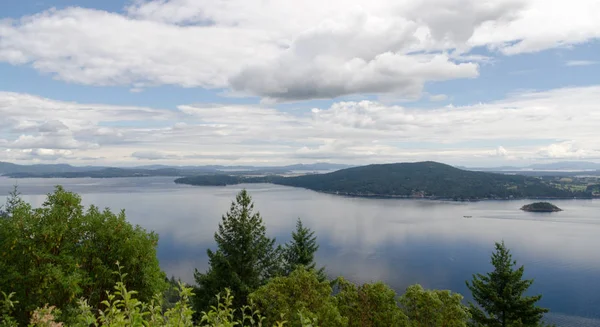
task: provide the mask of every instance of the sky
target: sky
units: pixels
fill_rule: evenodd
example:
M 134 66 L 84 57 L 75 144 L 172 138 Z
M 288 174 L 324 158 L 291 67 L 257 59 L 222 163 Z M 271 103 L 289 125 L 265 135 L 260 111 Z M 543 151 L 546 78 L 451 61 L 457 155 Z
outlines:
M 0 4 L 0 160 L 21 164 L 48 163 L 127 166 L 153 164 L 186 165 L 218 164 L 229 165 L 251 164 L 268 165 L 322 162 L 361 164 L 433 160 L 450 164 L 482 167 L 582 160 L 600 163 L 600 1 L 596 0 L 329 0 L 279 1 L 268 0 L 4 0 Z

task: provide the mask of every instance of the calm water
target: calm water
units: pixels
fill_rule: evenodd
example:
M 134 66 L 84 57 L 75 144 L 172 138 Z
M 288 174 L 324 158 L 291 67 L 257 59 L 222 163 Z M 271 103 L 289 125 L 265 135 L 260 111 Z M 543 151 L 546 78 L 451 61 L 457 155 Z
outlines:
M 531 291 L 544 294 L 541 304 L 551 309 L 553 313 L 549 318 L 560 326 L 600 326 L 600 251 L 600 200 L 571 200 L 553 201 L 565 211 L 551 214 L 533 214 L 518 210 L 526 201 L 495 201 L 472 203 L 461 203 L 421 200 L 368 199 L 352 198 L 323 194 L 301 189 L 263 184 L 222 187 L 194 187 L 174 184 L 171 178 L 76 179 L 33 179 L 13 180 L 0 177 L 0 195 L 7 194 L 14 183 L 18 183 L 24 199 L 39 207 L 55 184 L 62 184 L 69 190 L 82 194 L 84 203 L 126 210 L 129 221 L 160 233 L 159 258 L 163 269 L 170 275 L 176 275 L 191 283 L 194 269 L 204 270 L 207 266 L 206 248 L 214 247 L 213 235 L 222 214 L 226 212 L 236 193 L 244 186 L 249 190 L 267 225 L 268 232 L 280 242 L 286 242 L 298 216 L 317 233 L 320 249 L 317 255 L 318 264 L 326 265 L 329 275 L 342 275 L 357 282 L 383 280 L 400 292 L 408 285 L 418 283 L 430 288 L 450 289 L 470 297 L 464 282 L 477 272 L 490 271 L 489 259 L 495 241 L 504 240 L 520 264 L 526 265 L 526 277 L 536 279 Z

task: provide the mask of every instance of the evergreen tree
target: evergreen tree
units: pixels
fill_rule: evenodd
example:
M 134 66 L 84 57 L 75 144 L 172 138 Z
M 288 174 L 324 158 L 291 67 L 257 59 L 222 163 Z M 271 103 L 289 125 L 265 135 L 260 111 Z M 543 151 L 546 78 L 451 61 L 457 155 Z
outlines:
M 473 281 L 466 283 L 478 305 L 470 303 L 469 307 L 475 326 L 504 327 L 527 326 L 541 326 L 543 315 L 548 309 L 537 307 L 536 303 L 541 299 L 541 295 L 533 296 L 524 296 L 524 294 L 532 284 L 534 280 L 523 280 L 524 266 L 514 269 L 516 262 L 512 259 L 512 255 L 503 242 L 495 245 L 496 249 L 491 258 L 491 263 L 495 267 L 494 271 L 485 275 L 479 274 L 473 275 Z
M 296 224 L 296 230 L 292 234 L 292 240 L 285 245 L 284 254 L 285 265 L 284 270 L 287 275 L 299 267 L 302 266 L 308 269 L 315 269 L 316 264 L 314 261 L 314 255 L 319 247 L 316 241 L 316 237 L 313 231 L 303 225 L 301 220 L 299 217 Z M 316 271 L 321 281 L 326 279 L 323 267 Z
M 0 206 L 0 218 L 4 217 L 5 218 L 9 218 L 14 210 L 20 205 L 24 202 L 23 201 L 20 197 L 21 193 L 18 190 L 18 186 L 14 184 L 13 189 L 10 193 L 9 191 L 9 196 L 7 197 L 6 204 L 2 206 Z
M 231 205 L 230 210 L 223 217 L 214 236 L 218 249 L 214 251 L 207 249 L 210 267 L 206 273 L 195 272 L 195 278 L 197 285 L 195 303 L 195 308 L 197 312 L 205 311 L 213 303 L 215 296 L 229 288 L 234 296 L 234 307 L 240 307 L 246 304 L 248 295 L 266 283 L 268 279 L 278 274 L 281 270 L 281 247 L 275 247 L 275 239 L 266 237 L 266 228 L 259 213 L 253 213 L 254 205 L 250 196 L 246 190 L 242 190 Z

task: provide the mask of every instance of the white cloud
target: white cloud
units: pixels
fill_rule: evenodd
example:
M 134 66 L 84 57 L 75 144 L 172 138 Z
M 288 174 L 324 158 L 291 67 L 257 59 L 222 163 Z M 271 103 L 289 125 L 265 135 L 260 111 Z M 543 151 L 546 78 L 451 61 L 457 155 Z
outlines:
M 429 98 L 430 101 L 434 101 L 435 102 L 440 101 L 444 101 L 448 99 L 448 96 L 444 94 L 436 94 L 434 95 L 430 95 Z
M 597 61 L 583 60 L 570 60 L 565 63 L 566 66 L 585 66 L 594 65 L 598 63 Z
M 90 85 L 128 85 L 133 93 L 155 85 L 177 85 L 187 87 L 226 88 L 237 94 L 252 94 L 280 100 L 332 97 L 348 94 L 375 93 L 392 93 L 400 97 L 418 98 L 425 82 L 476 77 L 482 57 L 469 52 L 473 47 L 484 46 L 509 55 L 577 44 L 600 38 L 599 2 L 595 0 L 568 1 L 556 0 L 431 0 L 418 2 L 406 0 L 363 1 L 359 0 L 303 1 L 298 2 L 250 0 L 213 1 L 209 0 L 167 0 L 145 1 L 137 0 L 122 13 L 72 7 L 60 10 L 51 10 L 14 20 L 0 20 L 0 60 L 15 65 L 27 65 L 64 81 Z
M 600 2 L 593 0 L 579 0 L 570 2 L 561 0 L 520 0 L 524 7 L 512 19 L 505 21 L 487 21 L 481 27 L 477 29 L 467 43 L 472 46 L 488 46 L 494 49 L 498 49 L 506 55 L 535 52 L 557 47 L 564 47 L 578 44 L 600 38 L 600 22 L 597 18 L 597 14 L 600 10 Z
M 71 135 L 53 135 L 43 134 L 38 136 L 26 135 L 20 135 L 17 140 L 8 145 L 12 148 L 31 149 L 49 148 L 50 149 L 73 149 L 97 146 L 95 145 L 86 143 L 75 140 Z
M 568 141 L 549 145 L 540 149 L 537 154 L 542 157 L 546 158 L 557 159 L 600 159 L 600 146 L 596 149 L 585 149 L 579 146 L 576 142 L 572 141 Z
M 501 101 L 465 106 L 442 106 L 432 109 L 410 108 L 371 101 L 337 102 L 328 107 L 305 110 L 282 111 L 266 106 L 228 105 L 182 105 L 175 111 L 125 106 L 94 105 L 63 102 L 16 93 L 0 93 L 0 112 L 6 125 L 0 134 L 0 160 L 38 160 L 33 154 L 62 161 L 90 164 L 88 158 L 98 158 L 96 164 L 139 164 L 145 162 L 184 164 L 278 164 L 321 161 L 361 163 L 433 160 L 452 163 L 476 165 L 508 160 L 512 162 L 569 158 L 599 159 L 600 142 L 597 137 L 600 115 L 596 105 L 600 102 L 600 86 L 592 86 L 515 94 Z
M 495 150 L 490 152 L 491 157 L 492 156 L 499 157 L 507 157 L 509 156 L 509 152 L 502 146 L 498 146 Z

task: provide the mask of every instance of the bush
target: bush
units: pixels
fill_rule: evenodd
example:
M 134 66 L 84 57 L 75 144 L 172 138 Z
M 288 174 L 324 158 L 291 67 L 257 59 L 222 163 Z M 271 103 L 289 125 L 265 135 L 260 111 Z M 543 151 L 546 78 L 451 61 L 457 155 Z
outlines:
M 328 282 L 321 282 L 316 271 L 300 267 L 287 277 L 276 277 L 250 295 L 250 300 L 266 317 L 265 322 L 268 327 L 275 324 L 277 320 L 285 319 L 290 326 L 303 326 L 308 322 L 317 323 L 323 326 L 345 326 L 347 321 L 339 312 L 334 299 L 331 295 L 332 289 Z
M 339 309 L 342 315 L 349 318 L 349 327 L 390 327 L 407 326 L 407 318 L 399 308 L 396 301 L 396 293 L 386 285 L 380 282 L 372 284 L 364 284 L 357 287 L 355 284 L 351 283 L 340 277 L 334 282 L 339 291 L 336 297 Z
M 17 198 L 12 198 L 10 209 L 4 219 L 0 219 L 0 290 L 12 290 L 12 299 L 19 302 L 13 315 L 20 324 L 26 324 L 34 310 L 47 304 L 54 304 L 58 308 L 50 310 L 52 314 L 70 322 L 68 318 L 76 307 L 78 297 L 85 297 L 96 312 L 103 301 L 107 300 L 107 293 L 118 279 L 112 272 L 115 262 L 122 262 L 126 268 L 124 272 L 137 278 L 127 281 L 127 287 L 136 290 L 141 300 L 148 301 L 155 294 L 163 292 L 167 284 L 156 257 L 157 235 L 127 222 L 123 211 L 118 216 L 107 209 L 101 211 L 93 205 L 85 212 L 79 196 L 57 186 L 41 207 L 36 209 Z

